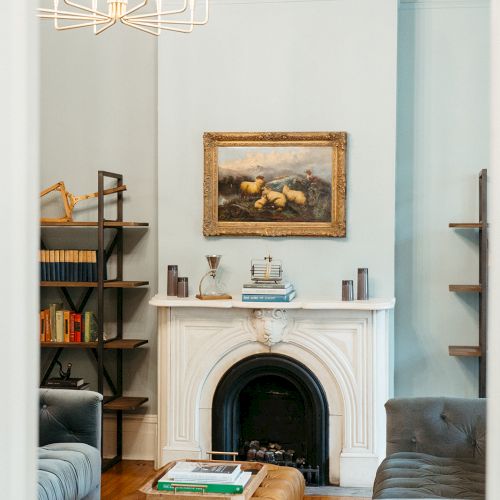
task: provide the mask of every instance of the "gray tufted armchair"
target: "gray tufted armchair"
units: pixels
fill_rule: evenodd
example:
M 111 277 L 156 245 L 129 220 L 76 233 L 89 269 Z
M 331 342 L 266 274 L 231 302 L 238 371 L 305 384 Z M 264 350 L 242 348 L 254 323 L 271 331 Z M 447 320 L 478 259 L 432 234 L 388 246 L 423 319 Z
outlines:
M 100 456 L 102 396 L 96 392 L 58 389 L 41 389 L 39 395 L 40 414 L 39 419 L 39 455 L 38 466 L 39 500 L 98 500 L 100 496 L 101 458 Z
M 483 499 L 485 494 L 486 414 L 486 399 L 440 398 L 402 398 L 389 400 L 386 404 L 387 422 L 387 457 L 379 467 L 375 480 L 373 498 L 426 498 Z

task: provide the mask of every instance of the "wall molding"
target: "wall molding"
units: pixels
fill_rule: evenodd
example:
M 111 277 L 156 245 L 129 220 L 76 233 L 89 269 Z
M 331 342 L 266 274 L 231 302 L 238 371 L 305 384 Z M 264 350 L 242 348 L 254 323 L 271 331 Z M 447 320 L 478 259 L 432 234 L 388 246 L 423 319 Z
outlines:
M 132 460 L 155 460 L 157 443 L 157 415 L 123 415 L 123 459 Z M 104 446 L 104 457 L 108 458 L 115 455 L 116 429 L 115 416 L 111 414 L 105 414 L 103 420 Z
M 490 0 L 399 0 L 399 10 L 426 9 L 452 9 L 475 8 L 490 8 Z

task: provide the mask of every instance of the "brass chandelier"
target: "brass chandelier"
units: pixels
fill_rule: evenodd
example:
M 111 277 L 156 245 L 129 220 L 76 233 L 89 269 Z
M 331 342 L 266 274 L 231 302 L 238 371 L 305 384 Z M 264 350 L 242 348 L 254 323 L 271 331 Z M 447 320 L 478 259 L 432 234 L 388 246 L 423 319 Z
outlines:
M 208 0 L 142 0 L 129 8 L 127 0 L 89 0 L 86 5 L 69 0 L 53 0 L 53 8 L 39 8 L 38 18 L 53 20 L 55 29 L 60 31 L 88 27 L 92 28 L 95 35 L 100 34 L 119 22 L 152 35 L 159 36 L 162 30 L 186 33 L 192 32 L 195 26 L 203 25 L 208 22 L 209 9 Z M 107 10 L 103 4 L 107 2 Z M 199 4 L 204 5 L 200 10 Z M 201 18 L 198 14 L 201 9 Z

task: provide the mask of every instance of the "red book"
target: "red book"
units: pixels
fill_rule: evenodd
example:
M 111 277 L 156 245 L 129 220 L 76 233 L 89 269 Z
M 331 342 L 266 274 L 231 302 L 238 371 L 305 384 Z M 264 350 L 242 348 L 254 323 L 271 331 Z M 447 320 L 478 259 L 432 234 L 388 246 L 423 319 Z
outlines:
M 70 342 L 75 342 L 75 334 L 74 319 L 75 313 L 71 312 L 70 315 L 70 323 L 69 338 Z
M 74 318 L 73 322 L 74 326 L 74 336 L 75 342 L 80 342 L 82 341 L 81 337 L 82 329 L 82 315 L 79 313 L 74 313 L 73 318 Z

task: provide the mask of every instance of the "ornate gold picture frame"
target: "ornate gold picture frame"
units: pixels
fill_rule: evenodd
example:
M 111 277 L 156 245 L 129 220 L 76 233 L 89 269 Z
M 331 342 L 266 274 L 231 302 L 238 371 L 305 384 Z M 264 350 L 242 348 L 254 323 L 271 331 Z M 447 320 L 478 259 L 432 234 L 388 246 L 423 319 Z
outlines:
M 310 132 L 230 133 L 208 132 L 204 134 L 205 171 L 204 176 L 204 216 L 203 235 L 208 236 L 232 235 L 237 236 L 287 236 L 346 237 L 345 207 L 346 203 L 346 154 L 347 132 Z

